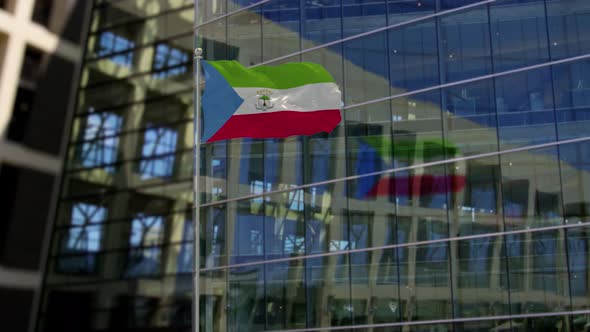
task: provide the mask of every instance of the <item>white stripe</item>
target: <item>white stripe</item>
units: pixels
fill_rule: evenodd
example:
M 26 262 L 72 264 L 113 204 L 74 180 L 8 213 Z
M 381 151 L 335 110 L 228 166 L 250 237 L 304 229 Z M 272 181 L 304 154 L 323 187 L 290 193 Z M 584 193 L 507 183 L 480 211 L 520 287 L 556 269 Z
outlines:
M 284 111 L 285 110 L 303 112 L 334 109 L 341 109 L 343 105 L 342 100 L 341 93 L 338 87 L 335 83 L 315 83 L 288 89 L 269 89 L 261 87 L 234 88 L 237 93 L 244 99 L 244 103 L 240 107 L 233 115 L 245 115 Z M 259 103 L 259 99 L 262 94 L 266 94 L 270 92 L 269 96 L 272 107 L 265 110 L 261 109 Z

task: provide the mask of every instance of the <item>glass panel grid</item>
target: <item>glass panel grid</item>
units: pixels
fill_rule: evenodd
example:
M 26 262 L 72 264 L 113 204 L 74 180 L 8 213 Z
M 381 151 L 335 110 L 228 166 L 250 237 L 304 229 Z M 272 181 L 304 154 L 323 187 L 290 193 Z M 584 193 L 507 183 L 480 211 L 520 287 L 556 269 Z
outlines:
M 39 331 L 54 331 L 68 304 L 76 303 L 84 318 L 78 330 L 190 329 L 193 267 L 192 173 L 192 77 L 193 21 L 197 22 L 197 44 L 205 49 L 206 60 L 237 60 L 246 66 L 308 60 L 325 66 L 344 93 L 344 121 L 331 133 L 283 139 L 239 139 L 203 145 L 199 177 L 203 190 L 200 212 L 201 331 L 274 331 L 296 329 L 319 331 L 350 327 L 351 331 L 491 331 L 511 330 L 586 331 L 588 324 L 588 247 L 590 147 L 588 141 L 590 68 L 587 27 L 589 8 L 587 1 L 519 0 L 397 0 L 363 1 L 342 0 L 198 1 L 199 17 L 193 17 L 192 1 L 160 1 L 141 7 L 134 1 L 97 1 L 81 81 L 66 170 L 43 296 Z M 386 174 L 372 173 L 401 167 L 409 168 Z M 572 138 L 580 141 L 556 145 Z

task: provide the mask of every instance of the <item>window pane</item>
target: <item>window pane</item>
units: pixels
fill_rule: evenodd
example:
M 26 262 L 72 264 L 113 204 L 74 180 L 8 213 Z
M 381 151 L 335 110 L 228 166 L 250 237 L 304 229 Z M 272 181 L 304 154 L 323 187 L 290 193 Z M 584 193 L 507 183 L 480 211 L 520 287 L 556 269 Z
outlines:
M 386 33 L 377 33 L 370 36 L 352 40 L 344 43 L 344 57 L 346 60 L 344 64 L 344 75 L 345 79 L 344 96 L 346 105 L 351 105 L 387 96 L 389 93 L 389 88 L 387 68 L 387 48 Z
M 148 128 L 144 134 L 144 139 L 141 156 L 145 159 L 139 163 L 139 169 L 142 179 L 146 179 L 156 177 L 166 177 L 171 176 L 174 170 L 175 155 L 172 154 L 176 151 L 177 135 L 176 131 L 166 128 L 150 127 L 148 124 Z
M 117 53 L 116 55 L 112 55 L 108 58 L 114 63 L 121 66 L 130 67 L 133 63 L 134 51 L 126 51 L 134 48 L 136 42 L 122 36 L 109 31 L 105 31 L 100 34 L 98 40 L 98 44 L 96 53 L 100 58 L 110 54 Z
M 357 1 L 355 0 L 342 0 L 342 9 L 344 38 L 350 36 L 380 28 L 386 25 L 386 0 Z
M 117 160 L 119 137 L 115 136 L 120 130 L 122 123 L 122 119 L 120 115 L 106 112 L 107 113 L 98 113 L 89 115 L 86 119 L 85 129 L 81 137 L 85 142 L 78 146 L 76 151 L 82 167 L 90 167 L 114 163 Z M 112 166 L 105 169 L 111 172 L 115 169 Z
M 262 31 L 261 26 L 262 22 L 262 18 L 260 14 L 261 8 L 257 7 L 250 10 L 237 13 L 232 15 L 227 18 L 227 34 L 228 44 L 237 48 L 239 52 L 234 59 L 239 61 L 243 66 L 250 66 L 262 62 Z
M 102 249 L 101 243 L 103 235 L 103 228 L 102 224 L 106 216 L 106 208 L 101 206 L 83 203 L 77 203 L 72 205 L 71 216 L 71 225 L 69 230 L 61 240 L 61 247 L 60 254 L 64 256 L 57 262 L 56 267 L 60 273 L 88 274 L 97 272 L 98 264 L 98 256 L 96 253 Z
M 501 149 L 508 149 L 522 146 L 545 143 L 556 140 L 555 125 L 555 117 L 553 99 L 550 82 L 551 74 L 549 69 L 527 71 L 519 74 L 500 77 L 496 79 L 496 104 L 498 113 L 500 144 Z
M 504 261 L 505 257 L 499 256 L 503 243 L 503 237 L 484 237 L 467 240 L 451 242 L 451 246 L 456 246 L 457 256 L 454 265 L 456 269 L 457 287 L 454 291 L 456 306 L 455 317 L 501 316 L 510 314 L 508 289 L 501 287 L 499 281 L 505 277 L 506 270 L 501 268 L 500 261 Z M 498 325 L 491 321 L 482 325 Z
M 549 57 L 547 31 L 544 1 L 540 0 L 524 1 L 513 0 L 496 2 L 490 5 L 490 13 L 492 44 L 494 60 L 494 71 L 499 72 L 515 68 L 528 66 L 547 61 Z
M 428 15 L 434 13 L 436 6 L 436 0 L 387 0 L 388 21 L 389 25 L 398 23 L 412 19 L 416 17 Z
M 414 321 L 425 320 L 448 319 L 452 317 L 452 305 L 451 294 L 449 284 L 450 280 L 449 269 L 448 250 L 447 243 L 440 243 L 436 244 L 413 246 L 408 247 L 408 253 L 409 257 L 416 257 L 416 261 L 410 260 L 406 262 L 400 261 L 400 267 L 407 269 L 415 269 L 413 273 L 408 273 L 408 286 L 400 288 L 400 293 L 402 321 Z M 427 236 L 432 238 L 436 237 L 438 233 L 430 231 Z M 427 237 L 423 237 L 419 240 L 425 240 Z
M 503 207 L 506 225 L 506 229 L 521 229 L 563 224 L 562 204 L 558 165 L 556 160 L 557 152 L 555 148 L 542 149 L 501 155 L 503 183 Z
M 142 214 L 138 214 L 131 222 L 131 228 L 129 240 L 129 246 L 133 249 L 129 250 L 127 268 L 125 273 L 125 277 L 149 276 L 150 275 L 159 274 L 161 261 L 163 236 L 164 231 L 163 218 L 159 216 L 149 216 Z
M 441 17 L 440 22 L 441 36 L 440 55 L 443 60 L 444 81 L 449 82 L 489 74 L 492 68 L 491 64 L 489 34 L 488 15 L 487 6 L 482 6 L 468 11 Z
M 390 76 L 392 91 L 393 95 L 436 85 L 439 83 L 439 70 L 436 31 L 434 19 L 426 22 L 390 30 L 388 31 L 389 43 Z
M 551 48 L 551 54 L 553 59 L 559 59 L 588 53 L 590 50 L 590 37 L 583 31 L 587 31 L 590 27 L 590 5 L 587 1 L 581 0 L 571 0 L 566 2 L 560 1 L 546 1 L 547 5 L 547 16 L 549 24 L 549 36 Z
M 300 4 L 298 1 L 286 0 L 274 0 L 262 6 L 263 17 L 262 22 L 262 31 L 263 45 L 262 52 L 264 61 L 270 60 L 296 52 L 300 50 L 300 42 L 299 38 L 300 24 Z
M 305 261 L 302 260 L 293 262 L 266 264 L 264 268 L 265 274 L 265 315 L 266 325 L 265 330 L 269 330 L 305 328 L 308 308 L 308 304 L 306 300 L 306 290 L 304 282 Z
M 357 108 L 345 110 L 348 137 L 347 141 L 349 166 L 349 175 L 360 175 L 385 170 L 394 167 L 395 162 L 392 158 L 392 144 L 390 124 L 391 113 L 389 103 L 385 102 Z M 371 176 L 348 182 L 348 196 L 360 200 L 373 200 L 380 195 L 387 196 L 388 192 L 378 193 L 379 183 L 388 176 Z
M 452 224 L 456 229 L 451 233 L 460 236 L 497 232 L 502 230 L 503 226 L 502 213 L 500 164 L 498 157 L 489 157 L 485 158 L 479 158 L 456 163 L 449 168 L 455 168 L 455 176 L 459 179 L 463 178 L 464 186 L 458 187 L 456 191 L 449 193 L 450 197 L 450 204 L 453 208 L 449 208 L 450 218 L 456 222 Z
M 563 189 L 563 194 L 565 221 L 567 223 L 577 223 L 589 221 L 590 215 L 590 143 L 586 142 L 573 144 L 561 145 L 559 149 L 561 160 L 560 166 Z
M 525 234 L 515 238 L 507 238 L 506 240 L 510 247 L 506 251 L 508 255 L 508 269 L 511 292 L 511 308 L 513 314 L 519 314 L 541 312 L 554 312 L 565 311 L 569 303 L 569 289 L 567 279 L 567 265 L 564 249 L 563 231 L 545 231 Z
M 170 76 L 180 75 L 188 72 L 190 60 L 190 52 L 175 48 L 165 44 L 158 44 L 155 48 L 155 50 L 152 68 L 156 72 L 152 75 L 157 78 L 162 78 Z
M 558 124 L 558 132 L 560 140 L 586 136 L 589 129 L 590 121 L 590 61 L 580 61 L 571 63 L 553 66 L 554 89 L 556 108 L 556 113 Z
M 587 227 L 581 227 L 572 229 L 566 231 L 567 237 L 568 266 L 569 270 L 569 285 L 571 289 L 572 302 L 572 306 L 571 310 L 585 310 L 588 306 L 588 297 L 589 289 L 588 284 L 589 270 L 588 266 L 589 252 L 589 246 L 590 235 Z
M 493 82 L 490 80 L 485 80 L 472 83 L 450 87 L 443 90 L 443 101 L 446 106 L 444 107 L 446 116 L 445 123 L 447 130 L 447 140 L 446 145 L 455 149 L 453 154 L 446 157 L 450 158 L 473 155 L 484 153 L 497 151 L 496 112 L 494 101 L 494 93 Z
M 304 49 L 316 45 L 321 44 L 340 39 L 342 38 L 342 29 L 341 0 L 326 0 L 321 2 L 307 1 L 304 2 L 304 18 L 302 18 L 302 36 L 310 44 L 304 44 Z

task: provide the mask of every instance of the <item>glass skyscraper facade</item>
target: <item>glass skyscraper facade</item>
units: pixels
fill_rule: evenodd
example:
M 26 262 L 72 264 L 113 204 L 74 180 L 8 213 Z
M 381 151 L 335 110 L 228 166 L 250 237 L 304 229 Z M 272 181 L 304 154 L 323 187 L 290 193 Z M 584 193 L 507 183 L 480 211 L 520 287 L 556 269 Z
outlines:
M 191 326 L 193 225 L 192 218 L 193 48 L 203 47 L 205 60 L 234 59 L 246 66 L 306 61 L 323 64 L 344 92 L 343 121 L 332 133 L 282 139 L 238 139 L 201 145 L 200 175 L 200 331 L 589 331 L 590 321 L 590 2 L 586 0 L 210 0 L 184 1 L 96 0 L 57 211 L 38 322 L 38 331 L 189 331 Z

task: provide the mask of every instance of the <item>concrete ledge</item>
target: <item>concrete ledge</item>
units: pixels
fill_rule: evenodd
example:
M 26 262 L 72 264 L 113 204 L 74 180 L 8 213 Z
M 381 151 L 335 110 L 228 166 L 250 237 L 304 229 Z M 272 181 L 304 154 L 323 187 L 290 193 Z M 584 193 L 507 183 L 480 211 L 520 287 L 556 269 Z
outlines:
M 13 165 L 57 175 L 61 172 L 63 163 L 57 156 L 34 150 L 20 144 L 4 141 L 6 142 L 0 142 L 0 161 Z
M 35 290 L 39 288 L 41 283 L 41 274 L 37 271 L 22 270 L 6 268 L 7 267 L 0 266 L 0 287 L 26 289 L 33 289 Z

